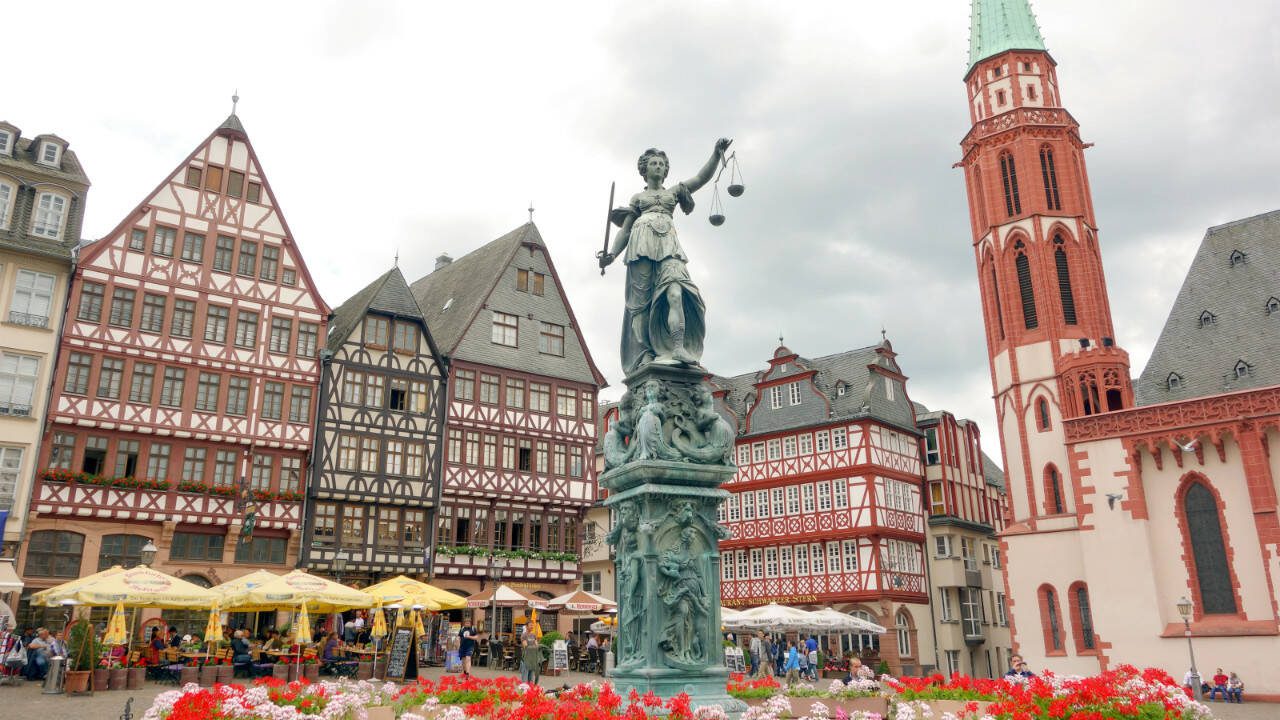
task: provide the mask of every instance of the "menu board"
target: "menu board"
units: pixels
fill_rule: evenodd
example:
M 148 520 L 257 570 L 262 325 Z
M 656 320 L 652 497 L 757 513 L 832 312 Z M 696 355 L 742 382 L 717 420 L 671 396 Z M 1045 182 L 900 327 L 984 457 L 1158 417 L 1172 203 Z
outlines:
M 414 632 L 413 628 L 397 628 L 391 640 L 388 655 L 386 671 L 386 679 L 404 680 L 411 651 Z
M 567 670 L 569 666 L 568 659 L 568 649 L 566 640 L 555 640 L 552 647 L 551 670 Z
M 730 671 L 737 672 L 745 672 L 745 662 L 742 648 L 730 647 L 725 647 L 725 665 Z

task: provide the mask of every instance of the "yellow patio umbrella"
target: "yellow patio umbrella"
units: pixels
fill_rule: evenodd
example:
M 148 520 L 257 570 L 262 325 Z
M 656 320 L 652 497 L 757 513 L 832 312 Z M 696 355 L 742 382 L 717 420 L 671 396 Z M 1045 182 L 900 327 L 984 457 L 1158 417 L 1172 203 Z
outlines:
M 129 635 L 126 622 L 124 607 L 122 602 L 117 602 L 116 606 L 109 620 L 106 631 L 103 638 L 103 644 L 110 646 L 124 645 L 128 643 Z
M 397 602 L 406 605 L 421 605 L 426 609 L 434 611 L 466 608 L 466 598 L 414 579 L 401 575 L 362 589 L 363 592 L 379 599 L 384 603 Z
M 541 640 L 543 632 L 537 619 L 537 609 L 530 609 L 529 622 L 526 629 L 528 632 L 533 633 L 535 637 Z
M 294 639 L 296 644 L 303 645 L 309 642 L 312 635 L 312 631 L 306 601 L 299 604 L 299 611 L 295 625 L 294 632 Z
M 260 569 L 214 586 L 210 589 L 221 597 L 227 597 L 250 590 L 280 577 L 279 575 Z
M 121 604 L 125 607 L 180 608 L 208 608 L 217 600 L 218 596 L 210 590 L 145 566 L 114 572 L 105 571 L 77 583 L 69 583 L 51 589 L 41 598 L 45 606 L 58 606 L 68 602 L 88 606 L 107 606 Z
M 210 644 L 218 642 L 224 638 L 219 607 L 216 601 L 211 608 L 205 631 L 205 641 Z
M 305 605 L 307 610 L 323 613 L 339 612 L 347 609 L 372 607 L 375 603 L 374 598 L 362 592 L 301 570 L 294 571 L 252 586 L 234 588 L 222 595 L 222 608 L 240 611 L 261 611 Z
M 384 612 L 380 603 L 374 612 L 370 633 L 372 638 L 379 639 L 387 636 L 388 630 Z
M 426 635 L 422 620 L 422 611 L 415 608 L 413 611 L 413 622 L 415 634 L 416 637 L 422 637 Z
M 31 606 L 56 606 L 61 604 L 61 598 L 76 588 L 96 582 L 105 577 L 125 571 L 119 564 L 110 568 L 85 577 L 72 580 L 57 586 L 34 593 L 30 598 Z M 52 602 L 47 602 L 46 599 L 54 595 L 58 595 L 60 599 Z

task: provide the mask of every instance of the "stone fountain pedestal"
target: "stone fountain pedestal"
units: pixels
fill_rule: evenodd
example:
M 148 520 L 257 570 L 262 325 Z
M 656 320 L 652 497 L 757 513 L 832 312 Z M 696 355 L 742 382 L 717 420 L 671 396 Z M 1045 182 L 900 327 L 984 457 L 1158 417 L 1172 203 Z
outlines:
M 727 695 L 721 630 L 720 567 L 719 541 L 728 536 L 725 528 L 717 523 L 717 510 L 729 493 L 719 487 L 737 471 L 731 463 L 732 433 L 714 411 L 701 369 L 650 365 L 624 380 L 630 391 L 623 401 L 622 416 L 606 442 L 607 469 L 600 482 L 611 491 L 604 504 L 617 514 L 608 541 L 615 547 L 618 588 L 617 665 L 609 678 L 624 698 L 633 688 L 641 694 L 651 691 L 664 698 L 687 693 L 693 707 L 718 705 L 735 718 L 747 705 Z

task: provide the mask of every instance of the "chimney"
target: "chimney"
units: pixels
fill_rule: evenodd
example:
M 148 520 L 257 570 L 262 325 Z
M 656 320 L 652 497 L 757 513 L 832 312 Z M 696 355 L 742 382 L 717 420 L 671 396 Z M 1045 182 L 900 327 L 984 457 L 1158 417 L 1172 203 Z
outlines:
M 434 270 L 439 270 L 453 262 L 452 258 L 447 253 L 443 253 L 436 258 Z

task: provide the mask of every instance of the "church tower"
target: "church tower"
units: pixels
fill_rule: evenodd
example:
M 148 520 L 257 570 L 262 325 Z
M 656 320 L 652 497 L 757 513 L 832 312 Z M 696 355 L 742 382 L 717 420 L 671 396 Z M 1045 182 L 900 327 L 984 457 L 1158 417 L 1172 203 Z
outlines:
M 972 0 L 970 63 L 965 77 L 972 127 L 961 143 L 965 176 L 995 397 L 1014 521 L 1029 530 L 1062 530 L 1064 520 L 1042 521 L 1049 517 L 1078 515 L 1080 498 L 1073 497 L 1073 471 L 1067 453 L 1061 420 L 1133 407 L 1128 356 L 1115 343 L 1084 156 L 1078 123 L 1064 107 L 1054 61 L 1048 53 L 1027 0 Z

